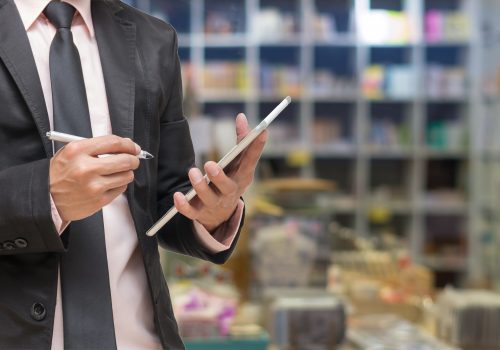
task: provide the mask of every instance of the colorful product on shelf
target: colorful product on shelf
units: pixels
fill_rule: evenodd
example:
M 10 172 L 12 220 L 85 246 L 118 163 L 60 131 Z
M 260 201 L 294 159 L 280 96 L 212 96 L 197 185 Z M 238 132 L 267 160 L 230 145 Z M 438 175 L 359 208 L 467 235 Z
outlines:
M 450 42 L 457 42 L 468 41 L 470 38 L 470 23 L 468 15 L 463 12 L 445 12 L 433 10 L 427 12 L 425 16 L 425 34 L 427 42 L 431 43 Z
M 427 67 L 425 80 L 427 96 L 434 99 L 445 98 L 443 99 L 450 98 L 465 99 L 466 91 L 466 73 L 464 67 L 449 67 L 433 64 L 431 64 Z
M 398 44 L 407 43 L 412 40 L 410 16 L 403 12 L 382 10 L 372 10 L 361 14 L 358 23 L 358 28 L 360 35 L 362 41 L 371 44 Z
M 371 124 L 371 148 L 375 149 L 392 150 L 401 150 L 409 147 L 410 143 L 410 132 L 408 124 L 404 122 L 399 122 L 391 118 L 387 118 L 383 119 L 375 117 Z
M 205 34 L 221 34 L 225 35 L 239 33 L 244 31 L 245 26 L 243 18 L 238 18 L 238 15 L 242 15 L 236 10 L 229 12 L 225 12 L 218 10 L 207 10 L 206 14 L 205 23 Z
M 318 117 L 314 120 L 313 129 L 313 141 L 315 145 L 334 145 L 347 143 L 347 140 L 342 139 L 342 124 L 338 117 Z
M 338 76 L 329 70 L 323 69 L 318 69 L 314 74 L 311 90 L 315 97 L 327 97 L 350 98 L 354 98 L 357 93 L 357 83 L 352 77 Z
M 317 40 L 329 40 L 333 39 L 337 35 L 335 27 L 335 21 L 333 17 L 328 15 L 322 14 L 316 14 L 313 22 L 314 28 L 314 35 Z
M 262 95 L 277 96 L 282 96 L 289 95 L 293 97 L 300 95 L 302 88 L 300 73 L 300 68 L 296 66 L 278 65 L 268 65 L 262 64 L 260 72 L 260 83 Z
M 466 145 L 466 131 L 463 124 L 460 120 L 453 120 L 449 121 L 443 120 L 433 120 L 428 122 L 426 132 L 427 146 L 432 149 L 442 151 L 451 150 L 457 151 L 464 150 Z
M 363 76 L 363 92 L 365 97 L 374 100 L 387 98 L 400 99 L 409 99 L 414 97 L 416 92 L 415 85 L 416 81 L 413 67 L 409 65 L 391 65 L 387 66 L 377 65 L 371 65 L 365 69 Z
M 259 42 L 276 42 L 280 40 L 293 38 L 299 30 L 299 25 L 293 13 L 282 13 L 279 8 L 268 7 L 260 10 L 253 18 L 252 26 L 254 38 Z
M 203 79 L 204 77 L 203 86 L 204 90 L 212 92 L 228 93 L 232 94 L 237 93 L 245 93 L 248 88 L 248 83 L 246 75 L 246 64 L 243 62 L 219 61 L 210 61 L 205 63 L 203 74 L 204 72 Z

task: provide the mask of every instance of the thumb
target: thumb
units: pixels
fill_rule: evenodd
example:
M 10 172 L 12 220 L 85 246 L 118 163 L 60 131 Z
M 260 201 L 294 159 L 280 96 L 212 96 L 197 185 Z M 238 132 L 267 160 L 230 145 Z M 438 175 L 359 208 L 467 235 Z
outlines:
M 236 119 L 236 128 L 237 142 L 239 143 L 249 132 L 249 126 L 248 121 L 244 113 L 239 113 Z

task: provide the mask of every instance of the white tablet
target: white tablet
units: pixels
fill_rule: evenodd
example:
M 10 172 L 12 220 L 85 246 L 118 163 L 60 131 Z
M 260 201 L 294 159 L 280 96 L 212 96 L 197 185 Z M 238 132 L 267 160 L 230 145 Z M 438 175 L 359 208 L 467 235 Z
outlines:
M 252 130 L 236 145 L 217 163 L 223 169 L 228 165 L 262 133 L 291 102 L 291 98 L 288 96 L 256 127 Z M 153 236 L 167 223 L 175 216 L 178 212 L 175 206 L 172 206 L 147 232 L 147 236 Z M 194 188 L 185 194 L 188 201 L 192 200 L 196 195 Z M 209 181 L 207 175 L 203 176 L 208 183 Z

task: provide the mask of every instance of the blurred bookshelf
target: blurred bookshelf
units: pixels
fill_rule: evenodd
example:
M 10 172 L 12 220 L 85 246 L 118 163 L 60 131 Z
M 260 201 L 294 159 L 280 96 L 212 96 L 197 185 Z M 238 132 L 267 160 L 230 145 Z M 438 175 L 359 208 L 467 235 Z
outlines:
M 497 216 L 492 214 L 499 203 L 491 192 L 500 189 L 496 182 L 500 157 L 499 118 L 500 87 L 498 29 L 494 15 L 499 10 L 495 0 L 183 0 L 179 1 L 137 0 L 129 3 L 173 24 L 179 35 L 179 55 L 182 61 L 188 117 L 207 116 L 215 120 L 233 118 L 239 112 L 245 112 L 253 126 L 286 95 L 291 95 L 295 103 L 272 125 L 270 141 L 262 158 L 257 179 L 287 176 L 314 177 L 336 181 L 339 194 L 332 201 L 332 215 L 338 215 L 362 236 L 377 235 L 381 227 L 376 214 L 381 211 L 387 212 L 387 226 L 406 243 L 414 260 L 435 270 L 440 284 L 460 284 L 467 279 L 481 278 L 489 273 L 482 262 L 490 254 L 484 242 L 490 239 L 492 246 L 500 246 L 494 233 L 499 228 Z

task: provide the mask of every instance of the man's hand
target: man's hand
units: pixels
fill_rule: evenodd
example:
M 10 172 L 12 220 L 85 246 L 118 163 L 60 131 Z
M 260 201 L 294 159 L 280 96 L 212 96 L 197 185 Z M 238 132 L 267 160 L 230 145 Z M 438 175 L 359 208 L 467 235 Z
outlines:
M 189 177 L 192 184 L 198 196 L 188 202 L 183 194 L 178 192 L 174 196 L 174 203 L 178 211 L 185 216 L 193 220 L 197 220 L 210 232 L 229 219 L 234 212 L 241 196 L 252 182 L 256 166 L 265 145 L 267 138 L 267 131 L 264 131 L 244 152 L 227 167 L 225 172 L 214 162 L 207 162 L 205 165 L 205 170 L 211 182 L 209 185 L 204 179 L 202 173 L 199 169 L 194 168 L 189 171 Z M 250 131 L 246 117 L 240 113 L 236 119 L 236 132 L 238 142 L 242 140 Z
M 64 222 L 79 220 L 90 216 L 95 213 L 125 191 L 128 184 L 135 180 L 133 171 L 139 167 L 139 160 L 136 155 L 140 152 L 139 146 L 129 139 L 121 138 L 117 136 L 111 135 L 69 143 L 63 148 L 50 160 L 50 191 L 59 214 Z M 114 154 L 113 156 L 98 158 L 97 155 Z

